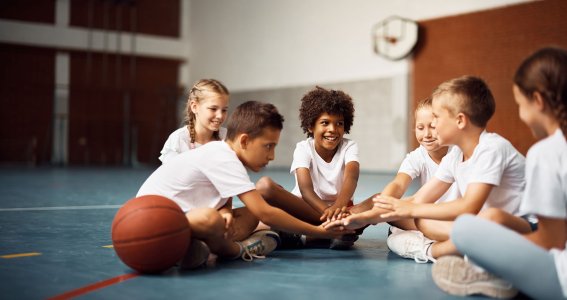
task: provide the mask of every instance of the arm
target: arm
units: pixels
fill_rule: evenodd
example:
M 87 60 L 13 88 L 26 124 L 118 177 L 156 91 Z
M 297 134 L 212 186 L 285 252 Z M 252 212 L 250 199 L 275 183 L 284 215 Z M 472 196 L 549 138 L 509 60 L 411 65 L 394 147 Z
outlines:
M 326 230 L 321 226 L 316 226 L 309 224 L 297 219 L 278 208 L 273 207 L 266 203 L 260 194 L 256 190 L 252 190 L 239 195 L 238 196 L 254 216 L 258 217 L 266 225 L 294 233 L 303 234 L 315 237 L 326 238 L 336 238 L 348 233 L 352 233 L 352 231 L 338 229 Z
M 225 236 L 228 237 L 232 237 L 234 234 L 234 230 L 232 226 L 233 222 L 232 201 L 232 197 L 230 197 L 225 204 L 225 205 L 218 210 L 220 214 L 225 221 L 225 229 L 226 231 Z
M 309 169 L 305 168 L 297 168 L 295 171 L 296 173 L 298 184 L 303 200 L 305 201 L 318 212 L 322 214 L 327 207 L 326 203 L 324 203 L 320 197 L 315 193 Z
M 347 163 L 345 167 L 345 171 L 343 177 L 343 183 L 336 200 L 333 205 L 325 209 L 321 217 L 322 222 L 324 220 L 337 218 L 347 211 L 347 207 L 353 196 L 356 188 L 359 176 L 359 163 L 356 161 L 352 161 Z
M 381 194 L 382 195 L 390 196 L 396 198 L 400 198 L 404 195 L 413 179 L 408 174 L 400 172 L 395 177 L 392 181 L 388 183 L 382 191 Z
M 567 238 L 566 221 L 562 219 L 543 217 L 538 215 L 538 227 L 537 231 L 529 233 L 523 236 L 535 244 L 548 250 L 554 248 L 563 249 L 565 246 L 565 242 Z
M 473 183 L 468 185 L 465 195 L 461 198 L 448 202 L 436 204 L 427 203 L 417 201 L 431 201 L 430 195 L 419 195 L 421 190 L 417 192 L 413 202 L 403 201 L 397 199 L 385 197 L 379 197 L 375 203 L 381 208 L 392 210 L 392 212 L 380 215 L 383 218 L 390 218 L 394 217 L 403 218 L 421 218 L 439 220 L 451 221 L 460 215 L 466 213 L 476 214 L 481 210 L 493 187 L 492 185 L 481 183 Z M 445 184 L 448 190 L 449 184 L 437 179 L 432 179 L 425 186 L 434 187 L 435 185 L 429 183 L 435 180 Z M 436 185 L 442 185 L 438 183 Z

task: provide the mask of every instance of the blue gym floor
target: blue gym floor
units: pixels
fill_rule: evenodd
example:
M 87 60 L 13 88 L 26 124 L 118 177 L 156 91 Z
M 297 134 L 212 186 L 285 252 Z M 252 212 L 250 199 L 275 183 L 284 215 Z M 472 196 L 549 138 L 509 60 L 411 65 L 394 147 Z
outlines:
M 142 183 L 154 169 L 146 168 L 3 168 L 0 173 L 0 299 L 25 299 L 70 298 L 77 296 L 86 299 L 217 299 L 221 298 L 246 299 L 463 299 L 447 295 L 436 287 L 431 278 L 431 264 L 416 264 L 413 260 L 403 259 L 388 251 L 385 241 L 387 227 L 383 225 L 368 227 L 352 250 L 338 251 L 323 249 L 277 250 L 264 260 L 225 262 L 194 271 L 180 271 L 173 269 L 161 275 L 137 275 L 121 262 L 111 247 L 110 228 L 114 215 L 121 204 L 133 197 Z M 354 202 L 360 201 L 381 190 L 394 174 L 373 174 L 361 173 Z M 253 181 L 263 175 L 270 176 L 287 188 L 292 188 L 293 179 L 286 170 L 269 170 L 258 174 L 251 174 Z

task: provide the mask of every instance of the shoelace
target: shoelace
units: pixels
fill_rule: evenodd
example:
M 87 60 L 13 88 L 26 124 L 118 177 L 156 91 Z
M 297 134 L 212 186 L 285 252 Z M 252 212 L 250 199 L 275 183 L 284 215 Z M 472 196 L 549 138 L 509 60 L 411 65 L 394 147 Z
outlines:
M 264 247 L 261 241 L 259 241 L 255 243 L 247 246 L 243 246 L 243 252 L 241 258 L 245 261 L 251 262 L 255 259 L 265 259 L 265 255 L 256 254 L 261 252 L 264 251 Z
M 420 232 L 419 233 L 420 240 L 418 241 L 412 240 L 408 240 L 406 245 L 406 249 L 418 249 L 415 251 L 406 251 L 407 253 L 411 255 L 416 263 L 426 263 L 430 260 L 435 261 L 427 256 L 425 246 L 425 239 L 424 235 Z

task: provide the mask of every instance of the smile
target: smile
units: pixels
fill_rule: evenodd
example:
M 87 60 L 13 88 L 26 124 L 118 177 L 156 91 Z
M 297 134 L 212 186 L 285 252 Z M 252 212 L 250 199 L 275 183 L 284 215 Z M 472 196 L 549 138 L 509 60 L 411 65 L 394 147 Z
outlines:
M 333 142 L 337 140 L 339 138 L 335 136 L 336 137 L 327 137 L 329 136 L 325 137 L 324 135 L 323 139 L 329 141 Z

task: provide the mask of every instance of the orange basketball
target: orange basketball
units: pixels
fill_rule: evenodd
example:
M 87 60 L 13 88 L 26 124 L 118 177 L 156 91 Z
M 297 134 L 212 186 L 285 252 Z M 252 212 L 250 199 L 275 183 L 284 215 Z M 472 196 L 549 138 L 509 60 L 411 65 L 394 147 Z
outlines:
M 189 246 L 191 235 L 189 222 L 184 213 L 176 203 L 164 197 L 155 195 L 149 195 L 131 199 L 117 211 L 112 224 L 112 239 L 115 251 L 121 260 L 130 267 L 140 272 L 153 273 L 164 271 L 175 265 L 185 254 Z

